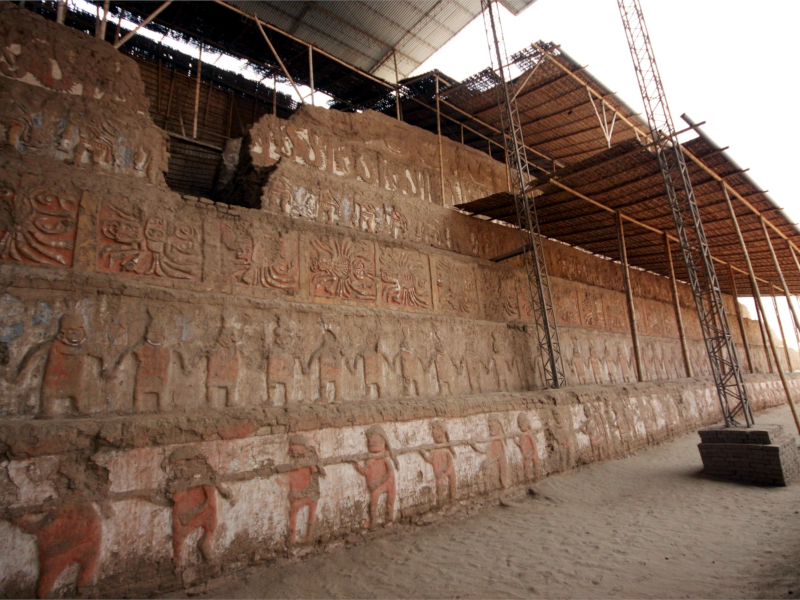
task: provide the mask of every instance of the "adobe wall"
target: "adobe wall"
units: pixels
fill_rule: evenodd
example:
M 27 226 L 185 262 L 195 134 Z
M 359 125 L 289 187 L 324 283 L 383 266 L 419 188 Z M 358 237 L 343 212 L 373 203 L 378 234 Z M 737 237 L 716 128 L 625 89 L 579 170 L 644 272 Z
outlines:
M 320 550 L 397 522 L 416 523 L 472 508 L 547 475 L 590 462 L 617 457 L 720 419 L 713 383 L 705 376 L 680 380 L 680 351 L 665 280 L 642 272 L 634 275 L 649 383 L 635 383 L 619 266 L 552 242 L 546 245 L 571 388 L 544 392 L 520 264 L 498 265 L 487 260 L 520 244 L 513 229 L 474 220 L 446 206 L 503 189 L 506 169 L 476 151 L 445 142 L 445 201 L 441 200 L 436 137 L 383 116 L 303 109 L 287 122 L 264 117 L 243 142 L 238 182 L 258 200 L 251 210 L 171 193 L 164 183 L 166 136 L 150 121 L 136 65 L 106 44 L 7 5 L 0 5 L 0 438 L 0 592 L 6 595 L 143 595 L 190 585 L 255 562 Z M 775 376 L 754 374 L 747 381 L 757 409 L 783 402 Z M 702 374 L 700 333 L 686 310 L 696 369 Z

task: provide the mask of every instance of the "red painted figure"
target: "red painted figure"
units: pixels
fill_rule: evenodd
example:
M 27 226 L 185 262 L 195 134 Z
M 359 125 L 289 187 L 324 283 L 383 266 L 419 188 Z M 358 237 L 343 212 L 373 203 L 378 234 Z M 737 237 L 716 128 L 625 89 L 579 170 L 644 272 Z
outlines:
M 520 412 L 517 419 L 517 423 L 520 430 L 521 434 L 516 437 L 516 443 L 522 455 L 522 460 L 525 479 L 527 481 L 533 480 L 541 471 L 541 465 L 538 450 L 532 434 L 530 424 L 525 414 Z
M 208 561 L 213 558 L 212 539 L 217 526 L 217 510 L 216 489 L 215 485 L 202 485 L 179 491 L 173 492 L 172 499 L 173 561 L 176 567 L 183 565 L 183 549 L 186 538 L 198 528 L 202 528 L 203 532 L 198 543 L 198 547 L 204 559 Z
M 298 541 L 297 517 L 303 508 L 308 507 L 308 517 L 305 535 L 301 541 L 306 542 L 311 541 L 316 514 L 316 509 L 320 496 L 320 489 L 319 478 L 327 475 L 324 468 L 319 464 L 315 450 L 304 436 L 298 435 L 292 435 L 289 439 L 289 454 L 292 461 L 297 468 L 287 473 L 289 489 L 289 539 L 291 544 Z
M 444 503 L 445 486 L 447 486 L 450 502 L 455 501 L 456 492 L 455 452 L 450 443 L 449 434 L 443 422 L 437 420 L 431 423 L 431 429 L 434 442 L 438 447 L 428 452 L 421 452 L 423 459 L 433 467 L 437 496 L 436 501 L 438 505 Z
M 231 491 L 216 481 L 217 477 L 204 455 L 198 450 L 188 445 L 174 451 L 169 457 L 168 464 L 170 479 L 167 487 L 172 501 L 172 525 L 173 561 L 176 571 L 182 567 L 185 541 L 191 533 L 198 529 L 203 530 L 198 543 L 198 548 L 204 560 L 209 561 L 213 559 L 213 536 L 218 524 L 217 503 L 217 491 L 234 505 Z
M 47 512 L 39 517 L 28 515 L 13 521 L 20 529 L 36 537 L 39 563 L 39 577 L 37 587 L 37 598 L 45 598 L 49 596 L 57 579 L 66 568 L 75 563 L 79 564 L 79 569 L 76 584 L 79 588 L 91 583 L 100 551 L 101 537 L 101 525 L 99 515 L 90 503 L 72 503 L 62 505 Z
M 59 329 L 48 355 L 42 384 L 40 412 L 43 417 L 59 416 L 58 400 L 67 400 L 77 412 L 81 412 L 83 371 L 86 365 L 87 350 L 85 346 L 86 335 L 83 317 L 79 314 L 69 313 L 61 317 Z
M 370 517 L 366 525 L 370 529 L 377 524 L 379 500 L 386 494 L 386 523 L 394 521 L 394 509 L 396 494 L 396 484 L 395 469 L 399 467 L 399 463 L 391 447 L 386 434 L 380 425 L 373 425 L 366 430 L 367 443 L 369 452 L 372 456 L 366 460 L 363 467 L 358 461 L 351 461 L 356 470 L 365 477 L 370 496 Z

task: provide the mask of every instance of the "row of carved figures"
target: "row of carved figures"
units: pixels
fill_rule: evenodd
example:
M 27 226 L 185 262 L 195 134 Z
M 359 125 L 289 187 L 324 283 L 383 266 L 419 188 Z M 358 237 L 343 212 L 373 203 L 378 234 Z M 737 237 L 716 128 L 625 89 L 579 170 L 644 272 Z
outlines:
M 517 356 L 500 335 L 493 335 L 491 345 L 479 352 L 458 356 L 446 352 L 441 337 L 434 335 L 433 352 L 418 352 L 405 334 L 393 355 L 384 351 L 378 333 L 366 334 L 366 343 L 353 350 L 346 348 L 329 329 L 322 329 L 319 345 L 307 355 L 299 350 L 295 324 L 290 321 L 276 325 L 273 340 L 261 362 L 270 405 L 286 405 L 300 401 L 305 384 L 317 389 L 316 402 L 341 402 L 349 394 L 369 397 L 447 395 L 530 389 L 531 381 L 522 355 Z M 13 384 L 21 382 L 30 372 L 39 357 L 46 355 L 41 381 L 39 413 L 42 417 L 86 414 L 107 411 L 108 407 L 95 408 L 89 398 L 104 394 L 92 393 L 91 387 L 120 376 L 132 376 L 134 412 L 162 412 L 174 409 L 175 369 L 180 368 L 186 376 L 205 374 L 206 405 L 217 408 L 235 405 L 240 387 L 243 345 L 240 327 L 223 322 L 213 343 L 191 347 L 170 342 L 162 320 L 151 319 L 140 340 L 110 356 L 107 346 L 93 343 L 88 337 L 83 315 L 68 312 L 61 317 L 55 338 L 32 346 L 5 378 Z
M 326 466 L 349 464 L 363 477 L 368 493 L 368 517 L 360 526 L 371 529 L 396 519 L 397 474 L 401 466 L 398 456 L 415 453 L 431 468 L 434 483 L 432 507 L 442 507 L 474 493 L 474 486 L 460 487 L 456 465 L 457 447 L 482 455 L 477 483 L 478 493 L 488 493 L 543 476 L 544 471 L 532 428 L 527 416 L 521 412 L 517 417 L 518 432 L 508 435 L 497 417 L 488 417 L 489 438 L 452 441 L 445 423 L 436 419 L 429 424 L 433 443 L 412 447 L 394 448 L 382 425 L 372 425 L 365 430 L 367 452 L 353 455 L 320 458 L 314 444 L 303 434 L 288 435 L 288 464 L 269 464 L 251 475 L 258 477 L 278 477 L 278 482 L 286 491 L 288 520 L 287 545 L 310 544 L 321 534 L 315 526 L 321 491 L 320 479 L 327 477 Z M 12 524 L 36 538 L 39 560 L 38 598 L 47 598 L 60 575 L 71 565 L 78 564 L 76 584 L 79 588 L 92 584 L 101 553 L 102 517 L 114 516 L 113 493 L 103 498 L 72 496 L 60 503 L 42 505 L 38 510 L 14 513 L 21 509 L 9 509 L 6 516 Z M 194 531 L 202 531 L 196 543 L 201 558 L 208 563 L 214 560 L 214 537 L 218 524 L 218 494 L 233 506 L 238 500 L 226 481 L 241 481 L 243 473 L 227 478 L 216 473 L 202 452 L 189 445 L 173 451 L 163 464 L 168 477 L 164 489 L 143 491 L 136 497 L 170 509 L 172 520 L 172 558 L 176 573 L 181 573 L 187 560 L 186 541 Z M 508 448 L 511 443 L 519 450 L 519 458 L 514 464 L 509 459 Z M 548 435 L 560 435 L 552 443 L 564 443 L 562 429 L 547 428 Z

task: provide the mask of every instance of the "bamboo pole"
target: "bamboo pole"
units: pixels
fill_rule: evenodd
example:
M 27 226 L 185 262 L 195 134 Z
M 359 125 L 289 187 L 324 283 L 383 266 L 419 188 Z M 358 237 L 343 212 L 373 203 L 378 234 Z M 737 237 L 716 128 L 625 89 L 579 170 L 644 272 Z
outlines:
M 437 122 L 438 147 L 439 153 L 440 180 L 441 196 L 441 203 L 443 207 L 445 204 L 445 178 L 443 156 L 443 149 L 441 128 L 439 84 L 438 76 L 435 81 L 436 112 Z
M 162 98 L 162 65 L 161 48 L 161 44 L 159 43 L 158 51 L 159 53 L 157 71 L 157 113 L 160 114 L 161 112 Z
M 767 359 L 768 372 L 771 373 L 775 372 L 769 347 L 769 343 L 765 326 L 765 320 L 766 318 L 762 311 L 760 306 L 756 303 L 756 309 L 758 322 L 765 354 Z
M 786 358 L 786 368 L 787 372 L 791 372 L 793 369 L 791 362 L 788 344 L 786 335 L 779 312 L 776 293 L 778 289 L 775 285 L 771 286 L 773 305 L 782 339 L 784 347 L 784 351 Z
M 192 136 L 195 140 L 197 137 L 199 110 L 200 91 L 201 83 L 202 59 L 203 49 L 203 45 L 201 42 L 199 49 L 199 56 L 197 60 L 197 67 L 195 91 L 193 123 L 193 129 Z
M 671 291 L 682 352 L 686 375 L 689 378 L 693 377 L 693 370 L 690 361 L 688 344 L 685 332 L 685 328 L 681 310 L 677 282 L 675 275 L 672 254 L 669 237 L 665 233 L 664 238 L 665 253 L 667 257 L 669 273 L 671 285 Z
M 314 78 L 313 55 L 313 48 L 310 44 L 308 47 L 309 73 L 310 73 L 310 91 L 311 102 L 312 106 L 315 106 L 314 94 L 315 90 Z
M 762 321 L 776 365 L 779 376 L 798 431 L 800 433 L 800 421 L 785 374 L 780 367 L 777 350 L 771 329 L 766 325 L 765 312 L 761 295 L 744 238 L 742 233 L 729 195 L 725 186 L 721 185 L 722 189 L 741 248 L 742 253 L 746 263 L 751 286 L 756 304 L 762 316 Z
M 56 13 L 56 20 L 57 24 L 64 24 L 65 20 L 66 12 L 66 0 L 58 0 L 57 4 Z
M 277 97 L 278 93 L 277 88 L 277 74 L 274 74 L 273 81 L 273 91 L 272 108 L 272 112 L 273 116 L 277 116 Z
M 395 76 L 395 88 L 396 110 L 398 120 L 402 120 L 401 108 L 400 101 L 400 96 L 399 73 L 398 69 L 397 60 L 396 50 L 392 51 L 393 56 Z
M 147 26 L 151 22 L 172 3 L 173 0 L 167 0 L 159 6 L 156 10 L 143 20 L 143 21 L 114 44 L 114 48 L 118 49 L 128 41 L 141 29 Z
M 621 214 L 618 210 L 615 216 L 618 235 L 621 265 L 627 305 L 636 370 L 637 370 L 637 380 L 640 382 L 644 381 L 644 374 L 635 313 L 634 299 L 631 285 L 624 231 L 623 219 Z
M 206 106 L 204 110 L 204 114 L 202 124 L 205 127 L 207 124 L 207 120 L 211 102 L 211 98 L 213 85 L 210 81 L 209 83 L 207 93 L 206 102 Z
M 305 104 L 303 97 L 276 50 L 264 30 L 259 19 L 254 15 L 252 16 L 262 36 L 267 43 L 278 63 L 300 99 L 301 104 Z
M 228 99 L 228 104 L 227 127 L 227 137 L 230 138 L 232 133 L 233 106 L 233 92 L 229 90 Z
M 732 266 L 728 263 L 728 268 L 731 285 L 735 311 L 740 330 L 745 352 L 747 362 L 750 374 L 755 372 L 749 343 L 746 331 L 744 320 L 739 301 L 739 297 L 735 277 Z
M 796 337 L 800 328 L 800 319 L 793 304 L 790 301 L 791 295 L 772 243 L 771 238 L 766 227 L 765 221 L 762 216 L 760 220 L 763 232 L 777 273 L 790 310 Z M 788 246 L 794 260 L 797 261 L 791 246 Z

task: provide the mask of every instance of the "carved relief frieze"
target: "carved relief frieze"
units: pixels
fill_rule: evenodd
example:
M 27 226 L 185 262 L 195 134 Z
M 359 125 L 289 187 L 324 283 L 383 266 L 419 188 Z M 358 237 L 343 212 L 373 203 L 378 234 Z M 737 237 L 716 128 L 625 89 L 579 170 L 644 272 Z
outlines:
M 443 257 L 439 257 L 436 261 L 436 284 L 438 304 L 439 309 L 465 315 L 474 315 L 479 312 L 477 284 L 474 268 L 471 264 Z
M 249 230 L 237 224 L 231 224 L 223 221 L 220 225 L 220 233 L 222 244 L 227 251 L 223 261 L 223 270 L 229 280 L 241 285 L 296 292 L 299 288 L 299 233 L 290 231 L 279 235 L 272 230 Z
M 383 303 L 392 306 L 426 309 L 431 307 L 431 281 L 429 260 L 428 256 L 409 250 L 389 248 L 383 247 L 380 253 L 380 283 L 381 291 L 380 296 Z

